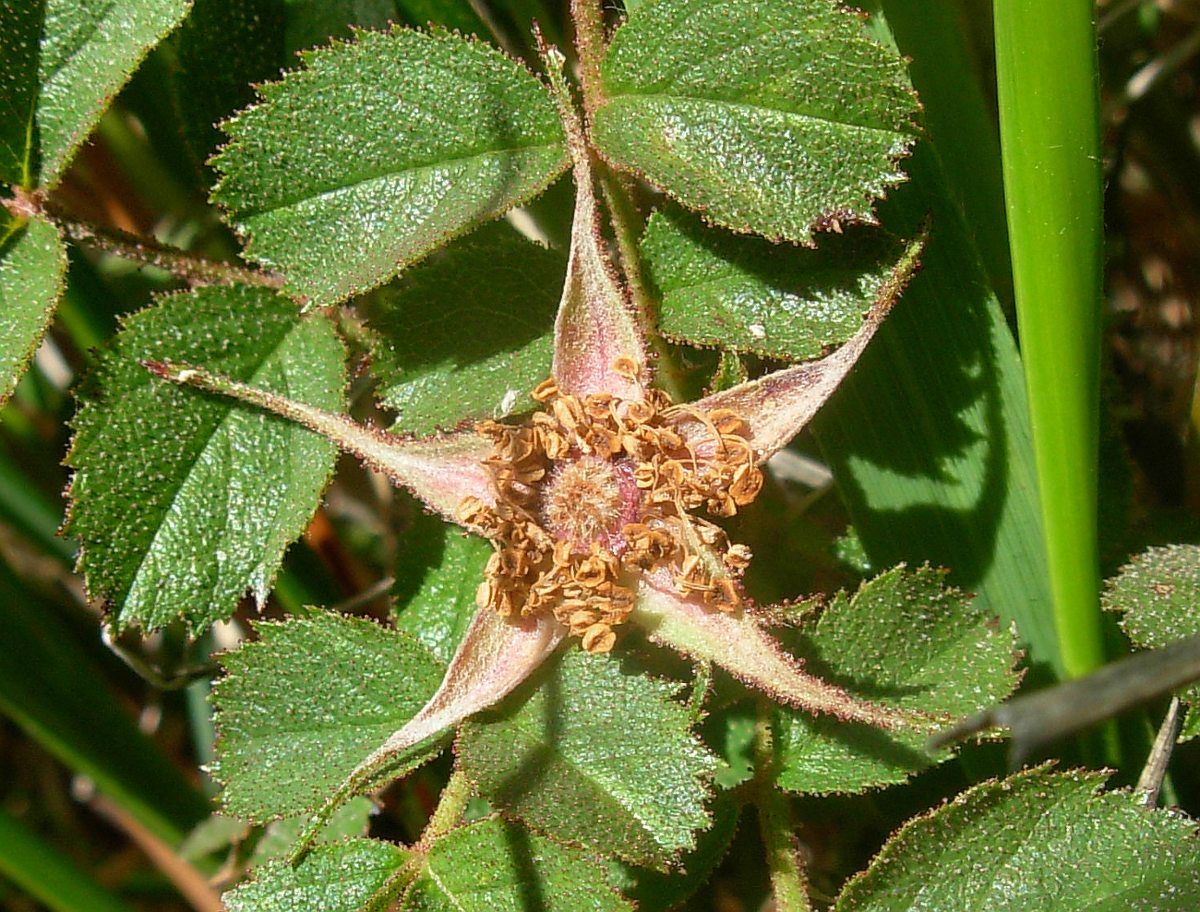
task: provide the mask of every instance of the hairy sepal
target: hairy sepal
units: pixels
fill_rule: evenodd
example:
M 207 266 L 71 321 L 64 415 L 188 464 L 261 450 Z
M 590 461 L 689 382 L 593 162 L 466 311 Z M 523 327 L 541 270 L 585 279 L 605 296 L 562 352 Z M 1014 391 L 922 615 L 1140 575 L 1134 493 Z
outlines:
M 786 653 L 750 611 L 744 609 L 734 613 L 721 612 L 695 599 L 680 596 L 667 571 L 657 570 L 644 575 L 639 589 L 637 607 L 631 616 L 657 642 L 695 659 L 709 660 L 745 683 L 766 693 L 773 699 L 813 713 L 828 713 L 846 721 L 865 723 L 883 729 L 908 728 L 920 723 L 916 717 L 864 701 L 805 671 L 800 660 Z
M 479 610 L 452 659 L 440 686 L 423 708 L 368 756 L 353 770 L 339 789 L 316 813 L 297 842 L 294 858 L 306 849 L 336 807 L 368 786 L 398 757 L 409 749 L 499 702 L 530 676 L 556 650 L 567 631 L 551 617 L 543 615 L 517 621 L 507 620 L 488 610 Z
M 847 342 L 831 354 L 819 360 L 797 365 L 738 385 L 695 402 L 693 406 L 697 411 L 711 412 L 718 409 L 730 409 L 743 416 L 749 424 L 749 440 L 761 464 L 781 449 L 805 427 L 850 373 L 919 266 L 919 257 L 926 238 L 922 236 L 911 243 L 888 283 L 881 290 L 875 303 L 865 316 L 861 327 Z M 701 438 L 707 436 L 707 429 L 697 422 L 683 425 L 682 432 Z
M 194 367 L 162 362 L 146 362 L 147 369 L 165 380 L 233 398 L 287 418 L 315 431 L 385 475 L 395 484 L 408 488 L 430 508 L 450 520 L 457 522 L 458 509 L 464 498 L 474 497 L 488 504 L 494 503 L 494 489 L 482 463 L 492 450 L 492 442 L 471 430 L 422 438 L 408 438 L 360 425 L 345 416 L 320 409 Z
M 603 239 L 587 140 L 556 59 L 547 55 L 547 65 L 571 153 L 576 194 L 567 274 L 555 324 L 553 374 L 560 390 L 578 397 L 593 393 L 608 393 L 623 399 L 642 399 L 640 379 L 612 369 L 620 359 L 643 368 L 646 362 L 643 335 L 614 267 L 603 250 Z

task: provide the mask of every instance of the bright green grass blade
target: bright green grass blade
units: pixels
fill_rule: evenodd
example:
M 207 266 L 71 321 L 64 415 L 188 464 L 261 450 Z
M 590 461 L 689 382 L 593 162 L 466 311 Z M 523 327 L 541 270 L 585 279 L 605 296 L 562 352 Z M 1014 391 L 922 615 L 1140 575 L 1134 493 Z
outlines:
M 1028 393 L 1055 616 L 1065 669 L 1072 677 L 1085 674 L 1103 663 L 1097 535 L 1098 387 L 1103 231 L 1094 5 L 1088 0 L 1067 0 L 1049 7 L 1039 0 L 997 0 L 994 11 L 1001 140 L 1018 318 Z
M 130 907 L 105 889 L 58 850 L 29 830 L 19 821 L 0 809 L 0 871 L 10 879 L 23 891 L 54 912 L 131 912 Z

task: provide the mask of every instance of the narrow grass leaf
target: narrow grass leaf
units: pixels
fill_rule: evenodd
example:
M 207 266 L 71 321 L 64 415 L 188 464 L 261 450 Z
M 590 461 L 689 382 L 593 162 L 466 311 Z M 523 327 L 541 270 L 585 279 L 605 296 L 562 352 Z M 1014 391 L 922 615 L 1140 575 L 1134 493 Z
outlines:
M 488 226 L 448 248 L 443 254 L 410 270 L 398 282 L 379 291 L 368 303 L 368 322 L 374 333 L 370 371 L 379 382 L 378 394 L 383 404 L 399 413 L 393 429 L 422 434 L 454 426 L 464 419 L 500 418 L 534 408 L 528 393 L 550 374 L 554 315 L 566 265 L 565 257 L 526 240 L 507 225 Z
M 409 637 L 385 629 L 370 621 L 320 613 L 308 618 L 258 625 L 260 638 L 221 658 L 226 674 L 214 691 L 218 731 L 218 760 L 212 773 L 223 785 L 222 799 L 226 811 L 255 821 L 308 812 L 324 804 L 361 760 L 416 714 L 437 687 L 443 670 L 427 651 Z M 394 777 L 432 756 L 428 746 L 397 756 L 387 771 Z
M 962 592 L 943 586 L 944 573 L 924 567 L 911 572 L 901 567 L 889 570 L 862 586 L 852 598 L 840 592 L 812 627 L 802 627 L 798 651 L 810 670 L 886 707 L 952 718 L 972 713 L 1007 697 L 1017 684 L 1012 633 L 981 613 Z M 929 754 L 923 746 L 928 733 L 909 731 L 883 732 L 874 728 L 815 717 L 780 706 L 777 711 L 778 786 L 790 791 L 812 793 L 853 792 L 903 781 L 910 775 L 950 757 L 949 753 Z
M 914 155 L 913 170 L 923 181 L 899 191 L 890 201 L 912 226 L 934 205 L 935 228 L 922 258 L 922 267 L 852 373 L 811 425 L 873 566 L 929 562 L 950 568 L 952 584 L 976 593 L 981 610 L 1015 623 L 1034 663 L 1062 672 L 1052 617 L 1023 382 L 1017 348 L 994 295 L 988 290 L 966 230 L 947 201 L 927 194 L 939 181 L 935 151 L 926 145 Z
M 213 162 L 223 177 L 213 197 L 228 213 L 230 223 L 247 238 L 250 258 L 284 273 L 290 290 L 323 307 L 379 285 L 442 244 L 540 193 L 566 166 L 562 129 L 549 94 L 532 74 L 488 45 L 447 34 L 395 30 L 389 33 L 363 32 L 354 41 L 304 55 L 305 68 L 261 89 L 261 101 L 225 126 L 232 141 Z
M 886 845 L 867 870 L 850 881 L 834 907 L 837 912 L 900 912 L 919 908 L 1012 912 L 1037 908 L 1066 912 L 1124 912 L 1131 909 L 1185 910 L 1200 904 L 1200 846 L 1193 822 L 1179 814 L 1147 810 L 1127 792 L 1097 794 L 1105 774 L 1074 771 L 1057 773 L 1043 767 L 1023 772 L 1002 781 L 988 781 L 964 793 L 950 803 L 906 824 Z
M 717 761 L 691 732 L 688 708 L 672 700 L 678 687 L 631 672 L 617 659 L 569 649 L 561 659 L 498 710 L 463 727 L 457 747 L 463 771 L 492 805 L 557 838 L 594 847 L 600 852 L 656 868 L 666 867 L 680 852 L 695 845 L 695 832 L 710 823 L 704 805 Z
M 602 64 L 601 101 L 592 116 L 592 136 L 599 150 L 616 165 L 634 171 L 712 221 L 734 230 L 807 244 L 815 232 L 836 222 L 874 221 L 872 202 L 904 177 L 897 164 L 913 141 L 916 99 L 909 85 L 901 56 L 866 37 L 858 16 L 824 0 L 660 0 L 639 7 L 617 32 Z
M 1101 339 L 1104 260 L 1104 183 L 1096 28 L 1093 5 L 1082 0 L 1061 4 L 1052 19 L 1038 0 L 998 0 L 993 4 L 997 98 L 1014 290 L 1053 606 L 1063 667 L 1072 678 L 1092 672 L 1106 661 L 1100 596 L 1098 490 Z
M 169 297 L 128 319 L 84 391 L 69 462 L 75 470 L 69 530 L 82 540 L 82 564 L 92 596 L 107 601 L 117 627 L 157 628 L 180 616 L 194 630 L 230 615 L 247 589 L 261 602 L 266 599 L 286 546 L 304 530 L 334 467 L 335 446 L 296 424 L 230 401 L 163 382 L 141 366 L 144 360 L 177 359 L 211 366 L 234 377 L 333 410 L 340 410 L 344 394 L 344 352 L 330 322 L 324 317 L 302 318 L 293 303 L 266 289 L 213 286 Z
M 947 15 L 926 16 L 928 4 L 912 1 L 901 50 L 925 62 L 913 74 L 950 83 L 927 92 L 918 82 L 930 123 L 941 128 L 917 148 L 907 167 L 913 181 L 891 194 L 880 215 L 890 229 L 903 235 L 928 218 L 933 225 L 920 270 L 873 346 L 812 426 L 873 567 L 928 562 L 951 569 L 950 582 L 976 594 L 981 610 L 1015 622 L 1032 664 L 1054 677 L 1064 673 L 1053 619 L 1024 384 L 1018 352 L 994 291 L 981 265 L 973 216 L 993 211 L 989 201 L 998 184 L 998 155 L 976 129 L 994 115 L 982 110 L 967 118 L 943 104 L 949 96 L 962 103 L 982 103 L 983 93 L 958 90 L 978 78 L 973 70 L 946 68 L 966 55 L 942 53 L 926 23 L 944 25 Z M 886 34 L 884 19 L 873 15 L 871 23 Z M 977 191 L 981 196 L 965 206 L 959 201 Z
M 19 890 L 17 900 L 23 895 L 56 912 L 132 912 L 131 908 L 114 893 L 106 889 L 59 848 L 42 839 L 5 810 L 0 809 L 0 872 Z
M 7 401 L 42 339 L 63 289 L 67 265 L 66 249 L 56 228 L 44 219 L 32 218 L 21 226 L 11 223 L 0 229 L 0 295 L 0 407 Z

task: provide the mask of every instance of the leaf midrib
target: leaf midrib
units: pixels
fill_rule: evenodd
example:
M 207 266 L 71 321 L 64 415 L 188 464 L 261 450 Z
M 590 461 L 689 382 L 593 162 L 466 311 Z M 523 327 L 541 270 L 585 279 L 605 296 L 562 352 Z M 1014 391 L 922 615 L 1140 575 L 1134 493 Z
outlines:
M 558 149 L 561 159 L 551 172 L 551 178 L 567 168 L 566 146 L 559 142 L 543 142 L 523 145 L 483 149 L 399 168 L 390 169 L 356 178 L 339 184 L 321 187 L 311 191 L 306 191 L 304 195 L 287 197 L 277 202 L 258 207 L 236 208 L 238 220 L 243 222 L 325 197 L 329 197 L 371 183 L 489 157 L 515 156 L 519 153 Z M 218 202 L 223 202 L 220 198 L 222 187 L 215 197 Z M 235 208 L 231 203 L 225 201 L 224 205 Z
M 913 134 L 901 128 L 887 128 L 858 123 L 834 117 L 793 110 L 771 105 L 746 101 L 730 101 L 698 94 L 691 94 L 679 92 L 631 92 L 607 94 L 605 104 L 598 109 L 597 114 L 617 102 L 635 99 L 699 102 L 715 107 L 721 107 L 752 112 L 761 112 L 814 122 L 832 124 L 850 129 L 882 134 L 892 137 L 909 137 L 915 139 Z

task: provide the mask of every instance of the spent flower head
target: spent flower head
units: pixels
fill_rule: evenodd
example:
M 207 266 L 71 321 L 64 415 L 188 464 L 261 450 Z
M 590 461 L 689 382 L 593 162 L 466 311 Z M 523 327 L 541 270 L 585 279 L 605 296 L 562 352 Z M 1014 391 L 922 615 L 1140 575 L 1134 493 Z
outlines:
M 185 365 L 151 362 L 146 367 L 165 379 L 233 397 L 290 418 L 324 435 L 417 495 L 432 511 L 489 539 L 494 549 L 476 593 L 478 609 L 436 693 L 414 717 L 360 764 L 310 827 L 309 836 L 337 802 L 365 787 L 388 762 L 415 744 L 498 702 L 533 673 L 567 636 L 577 637 L 591 654 L 612 650 L 624 624 L 637 624 L 654 640 L 695 659 L 714 662 L 741 680 L 794 707 L 884 727 L 908 724 L 914 719 L 866 702 L 809 673 L 770 636 L 740 582 L 752 555 L 711 520 L 733 515 L 753 501 L 763 485 L 762 464 L 801 430 L 849 372 L 889 310 L 907 276 L 901 269 L 892 287 L 867 314 L 859 331 L 836 352 L 818 361 L 780 370 L 690 403 L 676 403 L 652 382 L 643 323 L 606 253 L 591 166 L 591 149 L 560 72 L 552 65 L 550 75 L 568 138 L 576 193 L 568 270 L 556 320 L 552 374 L 531 393 L 541 408 L 517 423 L 487 421 L 449 433 L 419 438 L 394 434 Z

